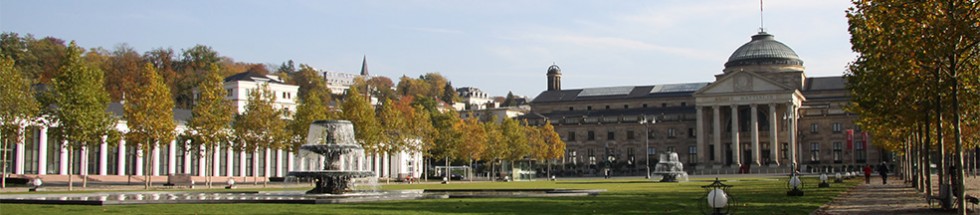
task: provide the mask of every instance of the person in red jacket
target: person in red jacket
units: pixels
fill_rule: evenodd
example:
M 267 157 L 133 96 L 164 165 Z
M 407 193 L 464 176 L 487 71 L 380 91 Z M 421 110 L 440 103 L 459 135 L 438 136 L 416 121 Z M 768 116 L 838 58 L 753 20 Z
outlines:
M 870 178 L 873 170 L 869 164 L 865 164 L 867 165 L 863 168 L 864 176 L 865 174 L 866 184 L 870 184 Z

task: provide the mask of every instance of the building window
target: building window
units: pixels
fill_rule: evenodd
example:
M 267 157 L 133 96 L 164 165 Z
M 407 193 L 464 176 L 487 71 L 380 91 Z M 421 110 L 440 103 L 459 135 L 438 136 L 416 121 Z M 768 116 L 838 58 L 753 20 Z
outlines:
M 570 111 L 574 111 L 574 107 L 568 107 L 569 112 Z
M 691 138 L 696 138 L 696 135 L 697 137 L 695 130 L 694 132 L 694 128 L 688 128 L 688 137 Z
M 714 161 L 715 159 L 714 145 L 708 145 L 708 154 L 709 160 Z
M 669 128 L 667 133 L 667 137 L 670 138 L 675 138 L 676 136 L 676 130 L 673 128 Z
M 657 151 L 655 147 L 648 147 L 647 150 L 648 156 L 648 160 L 649 158 L 651 162 L 649 163 L 653 164 L 657 163 L 658 160 Z
M 818 127 L 819 127 L 817 123 L 812 123 L 811 126 L 811 133 L 818 133 Z
M 833 158 L 835 163 L 842 163 L 842 143 L 840 142 L 834 142 L 833 145 Z
M 810 146 L 810 161 L 813 163 L 818 163 L 819 161 L 819 155 L 820 147 L 818 143 L 811 143 Z
M 681 107 L 686 107 L 686 102 L 682 102 L 681 105 Z
M 648 104 L 643 104 L 642 107 L 644 108 L 648 108 Z
M 789 144 L 787 143 L 782 143 L 782 147 L 780 147 L 781 155 L 782 158 L 788 158 L 789 156 L 789 152 L 788 147 L 789 149 Z
M 697 163 L 697 147 L 695 146 L 689 146 L 688 157 L 688 163 L 692 164 Z
M 596 163 L 596 161 L 594 149 L 588 149 L 589 164 L 591 165 L 595 165 Z
M 594 131 L 588 131 L 587 134 L 587 140 L 589 140 L 590 141 L 595 140 L 595 135 Z
M 609 104 L 608 106 L 607 104 L 605 107 L 606 110 L 609 110 L 610 108 Z
M 674 152 L 675 152 L 675 148 L 672 146 L 668 146 L 666 150 L 667 150 L 667 153 Z
M 624 105 L 624 109 L 629 109 L 629 105 Z
M 635 136 L 634 131 L 630 130 L 626 132 L 626 136 L 627 140 L 634 140 L 635 138 Z
M 661 107 L 667 107 L 667 103 L 663 103 L 662 102 Z
M 608 131 L 607 134 L 607 140 L 615 140 L 615 132 L 613 131 Z
M 647 138 L 649 139 L 653 139 L 655 138 L 655 134 L 653 130 L 648 130 L 647 133 Z
M 569 131 L 567 137 L 566 135 L 566 140 L 569 141 L 575 141 L 576 137 L 575 136 L 575 132 L 573 131 Z
M 841 133 L 842 131 L 842 125 L 839 123 L 833 123 L 832 126 L 832 132 L 835 133 Z
M 866 151 L 864 145 L 865 145 L 864 141 L 860 141 L 862 142 L 858 142 L 855 146 L 855 151 L 856 155 L 855 156 L 856 162 L 861 163 L 867 162 L 866 161 Z
M 587 110 L 592 110 L 592 106 L 587 106 Z

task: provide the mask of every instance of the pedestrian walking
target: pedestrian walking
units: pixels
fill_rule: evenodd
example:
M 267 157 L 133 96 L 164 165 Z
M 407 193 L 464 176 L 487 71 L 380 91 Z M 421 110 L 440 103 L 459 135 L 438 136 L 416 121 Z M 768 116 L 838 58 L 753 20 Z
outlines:
M 887 175 L 889 171 L 889 169 L 885 162 L 882 162 L 882 163 L 878 165 L 877 170 L 881 176 L 882 178 L 882 184 L 887 184 Z
M 870 184 L 870 178 L 873 170 L 872 169 L 870 165 L 871 164 L 865 164 L 867 165 L 863 168 L 864 176 L 865 174 L 866 184 Z

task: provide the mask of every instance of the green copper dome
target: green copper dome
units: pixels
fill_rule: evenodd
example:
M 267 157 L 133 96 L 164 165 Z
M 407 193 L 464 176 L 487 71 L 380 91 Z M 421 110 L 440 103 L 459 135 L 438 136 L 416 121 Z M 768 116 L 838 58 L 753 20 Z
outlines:
M 726 69 L 728 67 L 750 65 L 795 65 L 802 66 L 803 62 L 795 52 L 786 45 L 778 41 L 774 40 L 774 36 L 765 32 L 761 32 L 752 36 L 752 40 L 736 49 L 725 64 Z

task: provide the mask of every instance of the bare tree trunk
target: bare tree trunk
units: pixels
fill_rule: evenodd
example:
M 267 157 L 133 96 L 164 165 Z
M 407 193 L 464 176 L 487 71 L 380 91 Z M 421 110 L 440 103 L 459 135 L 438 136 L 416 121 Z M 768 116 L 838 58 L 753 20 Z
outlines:
M 7 168 L 7 146 L 9 145 L 9 141 L 5 138 L 0 137 L 0 147 L 3 151 L 3 152 L 0 156 L 0 160 L 2 160 L 2 167 L 0 167 L 2 171 L 2 175 L 0 175 L 0 178 L 2 178 L 0 182 L 0 189 L 4 189 L 6 188 Z
M 6 180 L 8 173 L 7 168 L 8 164 L 7 160 L 9 157 L 7 154 L 8 151 L 7 148 L 10 144 L 9 137 L 4 139 L 1 135 L 0 138 L 0 147 L 3 151 L 3 152 L 0 156 L 0 160 L 2 160 L 2 166 L 0 170 L 2 170 L 2 174 L 0 174 L 0 185 L 0 189 L 5 189 L 6 187 Z
M 73 170 L 72 166 L 73 153 L 74 155 L 72 148 L 73 148 L 70 144 L 66 147 L 68 147 L 68 167 L 67 165 L 68 173 L 68 190 L 71 191 L 73 190 Z

